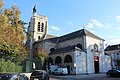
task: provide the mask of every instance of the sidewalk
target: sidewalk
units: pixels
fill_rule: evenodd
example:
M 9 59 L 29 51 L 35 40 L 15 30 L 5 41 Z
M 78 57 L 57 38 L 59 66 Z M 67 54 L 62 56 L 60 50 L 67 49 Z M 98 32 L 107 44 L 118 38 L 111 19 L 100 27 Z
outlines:
M 99 77 L 106 76 L 105 73 L 101 73 L 99 74 L 92 74 L 84 75 L 86 74 L 82 75 L 84 74 L 78 75 L 63 75 L 65 76 L 57 75 L 51 75 L 52 78 L 58 78 L 63 79 L 61 78 L 68 79 L 79 79 L 86 78 Z

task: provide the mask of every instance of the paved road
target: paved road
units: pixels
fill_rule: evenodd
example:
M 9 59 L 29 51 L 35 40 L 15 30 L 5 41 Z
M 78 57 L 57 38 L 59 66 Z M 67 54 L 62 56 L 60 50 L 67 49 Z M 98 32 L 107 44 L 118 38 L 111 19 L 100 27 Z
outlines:
M 49 79 L 52 80 L 120 80 L 120 78 L 117 78 L 107 77 L 103 74 L 96 74 L 98 75 L 94 74 L 96 75 L 93 74 L 91 75 L 75 75 L 61 76 L 53 76 Z
M 92 78 L 80 79 L 58 79 L 50 78 L 50 80 L 120 80 L 120 78 L 104 78 L 100 77 L 102 78 Z
M 90 78 L 78 79 L 60 79 L 50 78 L 50 80 L 120 80 L 120 78 L 111 78 L 101 77 L 99 78 Z
M 50 78 L 50 80 L 120 80 L 120 78 L 113 78 L 101 77 L 97 78 L 99 77 L 95 77 L 93 78 L 88 78 L 76 79 L 63 79 L 65 78 L 60 79 L 54 78 Z

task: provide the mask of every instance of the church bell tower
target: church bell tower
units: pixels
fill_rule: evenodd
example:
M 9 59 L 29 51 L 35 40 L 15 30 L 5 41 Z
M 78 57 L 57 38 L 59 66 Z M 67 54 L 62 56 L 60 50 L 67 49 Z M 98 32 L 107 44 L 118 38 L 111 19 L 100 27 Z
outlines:
M 31 61 L 33 53 L 33 43 L 36 41 L 41 41 L 45 39 L 48 32 L 48 17 L 43 15 L 38 15 L 37 12 L 36 6 L 34 6 L 33 9 L 33 14 L 30 20 L 27 33 L 27 39 L 26 44 L 30 50 L 29 53 L 29 58 L 30 60 L 28 65 L 29 65 L 27 69 L 29 69 L 26 71 L 31 71 L 32 70 L 31 65 L 32 65 Z
M 29 24 L 30 32 L 32 36 L 33 40 L 32 43 L 35 41 L 44 40 L 46 37 L 48 30 L 48 17 L 47 16 L 39 15 L 37 13 L 36 4 L 33 8 L 33 16 L 32 16 Z

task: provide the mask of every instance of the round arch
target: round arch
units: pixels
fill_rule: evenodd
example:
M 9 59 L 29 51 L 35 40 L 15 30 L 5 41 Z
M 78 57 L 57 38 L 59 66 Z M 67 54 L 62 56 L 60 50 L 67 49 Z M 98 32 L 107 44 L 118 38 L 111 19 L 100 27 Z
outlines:
M 41 32 L 45 31 L 44 30 L 44 23 L 40 24 L 42 25 L 41 28 Z
M 64 63 L 72 63 L 72 57 L 70 55 L 66 55 L 64 59 Z
M 60 56 L 57 56 L 55 59 L 55 63 L 57 64 L 62 63 L 62 60 Z
M 55 48 L 51 48 L 50 50 L 50 54 L 51 53 L 55 51 Z
M 52 65 L 53 61 L 53 60 L 50 56 L 48 59 L 48 63 L 51 63 Z
M 78 48 L 82 49 L 82 44 L 78 43 L 77 46 Z
M 93 47 L 94 51 L 98 51 L 98 45 L 96 44 L 95 43 Z

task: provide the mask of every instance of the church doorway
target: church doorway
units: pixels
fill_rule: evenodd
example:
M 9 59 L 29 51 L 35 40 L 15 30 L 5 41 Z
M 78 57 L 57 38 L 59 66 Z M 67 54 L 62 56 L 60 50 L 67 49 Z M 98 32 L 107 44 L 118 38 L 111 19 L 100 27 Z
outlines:
M 95 73 L 99 73 L 99 57 L 98 56 L 94 56 L 94 67 Z

